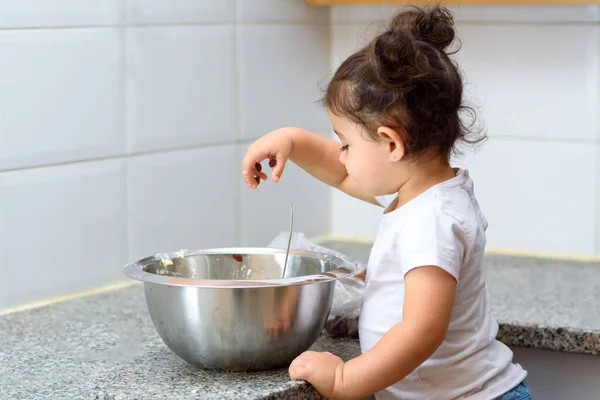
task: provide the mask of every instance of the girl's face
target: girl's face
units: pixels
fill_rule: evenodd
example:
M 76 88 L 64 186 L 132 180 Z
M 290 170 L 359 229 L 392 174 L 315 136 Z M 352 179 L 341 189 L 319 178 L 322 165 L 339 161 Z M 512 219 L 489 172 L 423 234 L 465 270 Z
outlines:
M 402 155 L 398 158 L 397 154 L 392 154 L 395 146 L 390 144 L 389 140 L 374 140 L 369 137 L 362 127 L 347 118 L 328 112 L 334 130 L 341 142 L 341 147 L 339 159 L 341 163 L 345 165 L 348 175 L 367 192 L 375 196 L 394 193 L 399 189 L 395 178 L 398 173 L 399 161 Z

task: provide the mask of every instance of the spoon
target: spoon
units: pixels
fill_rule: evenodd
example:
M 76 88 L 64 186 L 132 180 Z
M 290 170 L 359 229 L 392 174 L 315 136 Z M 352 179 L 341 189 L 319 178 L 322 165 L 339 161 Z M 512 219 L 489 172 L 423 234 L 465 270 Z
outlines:
M 285 276 L 287 265 L 290 248 L 292 236 L 293 228 L 293 221 L 294 211 L 293 204 L 291 201 L 290 206 L 290 224 L 288 242 L 285 257 L 284 266 L 282 276 L 283 279 Z

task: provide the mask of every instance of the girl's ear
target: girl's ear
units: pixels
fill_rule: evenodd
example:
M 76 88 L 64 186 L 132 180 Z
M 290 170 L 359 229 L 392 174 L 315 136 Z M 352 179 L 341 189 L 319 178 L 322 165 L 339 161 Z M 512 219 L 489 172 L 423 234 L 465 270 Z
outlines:
M 382 126 L 377 129 L 377 133 L 379 137 L 386 145 L 388 149 L 389 162 L 398 162 L 404 157 L 405 153 L 405 147 L 403 138 L 406 137 L 406 131 L 402 128 L 391 128 Z

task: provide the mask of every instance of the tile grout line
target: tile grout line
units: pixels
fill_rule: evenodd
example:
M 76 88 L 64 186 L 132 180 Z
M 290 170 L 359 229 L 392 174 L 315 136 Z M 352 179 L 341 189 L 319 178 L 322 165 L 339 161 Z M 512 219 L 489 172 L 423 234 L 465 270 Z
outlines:
M 233 42 L 234 72 L 235 115 L 236 119 L 236 140 L 239 142 L 242 138 L 241 107 L 240 84 L 240 74 L 239 35 L 239 2 L 236 0 L 234 4 Z M 236 239 L 239 247 L 242 245 L 243 237 L 243 214 L 242 185 L 236 182 L 235 187 L 236 199 L 237 217 L 236 221 L 237 233 Z M 239 161 L 242 157 L 240 143 L 235 148 L 236 166 L 242 167 Z M 240 168 L 236 168 L 238 173 Z M 234 178 L 234 183 L 238 180 Z
M 86 290 L 24 303 L 16 306 L 0 309 L 0 317 L 15 313 L 36 309 L 68 301 L 91 296 L 142 285 L 142 282 L 130 280 L 122 280 L 106 285 Z M 494 247 L 487 247 L 485 253 L 491 255 L 506 256 L 564 261 L 600 263 L 600 255 L 588 255 L 565 253 L 557 253 L 525 249 L 517 249 Z M 367 237 L 336 235 L 323 235 L 319 236 L 308 237 L 308 241 L 319 245 L 326 246 L 328 242 L 335 241 L 368 246 L 372 245 L 374 241 L 374 237 Z
M 600 25 L 600 21 L 588 20 L 590 21 L 535 21 L 525 20 L 521 21 L 509 20 L 505 21 L 501 20 L 468 20 L 455 19 L 455 25 L 458 26 L 462 25 L 475 26 L 505 26 L 509 27 L 520 26 L 534 26 L 565 27 L 588 26 L 595 27 Z M 331 21 L 331 25 L 345 26 L 352 25 L 362 25 L 374 23 L 384 23 L 388 20 L 385 18 L 375 18 L 371 19 L 343 20 Z
M 315 22 L 308 20 L 285 20 L 277 21 L 271 20 L 259 21 L 236 21 L 235 18 L 232 20 L 208 21 L 198 22 L 166 22 L 162 23 L 158 22 L 154 23 L 117 23 L 113 25 L 97 24 L 99 25 L 82 25 L 60 26 L 35 26 L 13 27 L 0 27 L 0 32 L 19 31 L 28 31 L 51 30 L 51 31 L 62 30 L 95 29 L 137 28 L 164 28 L 187 27 L 197 27 L 221 25 L 229 25 L 233 24 L 253 26 L 271 26 L 300 25 L 317 26 L 326 24 L 326 22 Z
M 593 173 L 595 184 L 595 194 L 594 192 L 595 199 L 594 203 L 595 207 L 594 239 L 594 243 L 595 253 L 600 256 L 600 180 L 600 145 L 596 145 L 594 152 L 594 169 Z M 600 127 L 596 130 L 600 131 Z
M 595 191 L 595 212 L 596 216 L 595 221 L 595 250 L 596 254 L 600 255 L 600 113 L 597 111 L 596 120 L 596 136 L 597 144 L 596 144 L 594 161 L 595 165 L 594 171 Z M 594 49 L 595 53 L 593 69 L 594 73 L 593 74 L 595 94 L 595 110 L 600 109 L 600 31 L 597 29 Z M 597 5 L 598 8 L 600 12 L 600 5 Z
M 80 164 L 112 160 L 129 159 L 154 155 L 158 155 L 169 154 L 179 152 L 192 151 L 214 147 L 243 144 L 251 142 L 254 139 L 243 139 L 241 140 L 227 141 L 185 146 L 181 146 L 164 149 L 152 150 L 129 153 L 94 157 L 83 159 L 79 159 L 68 161 L 21 167 L 0 170 L 0 176 L 7 173 L 27 171 Z
M 385 22 L 387 17 L 385 18 L 353 19 L 343 20 L 335 20 L 330 16 L 330 20 L 322 22 L 309 20 L 267 20 L 241 21 L 236 16 L 231 20 L 204 21 L 190 22 L 164 22 L 142 23 L 126 23 L 126 10 L 123 10 L 122 22 L 111 25 L 102 24 L 92 25 L 47 26 L 0 27 L 0 32 L 7 31 L 64 30 L 89 29 L 141 28 L 197 27 L 235 24 L 233 25 L 265 26 L 306 25 L 311 26 L 330 25 L 350 25 Z M 596 26 L 600 25 L 600 20 L 547 21 L 525 20 L 494 20 L 472 19 L 455 19 L 457 25 L 466 24 L 464 25 L 484 26 L 488 25 L 525 26 Z
M 600 144 L 600 138 L 579 138 L 557 137 L 543 137 L 529 136 L 507 135 L 497 135 L 493 136 L 489 136 L 491 140 L 518 141 L 540 142 L 547 143 L 556 143 L 579 144 L 586 144 L 590 143 L 595 144 Z
M 51 297 L 33 301 L 2 309 L 0 309 L 0 317 L 15 313 L 36 309 L 68 301 L 100 294 L 111 292 L 113 291 L 142 285 L 142 282 L 130 280 L 122 280 L 106 285 L 86 290 L 58 296 Z
M 333 32 L 333 8 L 329 6 L 328 13 L 328 22 L 329 20 L 328 29 L 328 73 L 331 75 L 333 68 L 335 64 L 333 60 L 334 39 Z M 331 187 L 328 187 L 328 219 L 327 230 L 326 234 L 329 235 L 333 233 L 334 223 L 334 191 L 335 189 Z M 328 132 L 327 134 L 329 137 L 330 135 Z
M 12 172 L 40 169 L 49 167 L 64 166 L 83 163 L 117 159 L 141 157 L 151 155 L 166 154 L 181 151 L 191 151 L 205 148 L 250 143 L 257 138 L 241 138 L 232 141 L 228 141 L 205 143 L 200 144 L 179 146 L 170 148 L 156 149 L 120 154 L 116 154 L 79 159 L 61 162 L 52 162 L 45 164 L 17 167 L 0 170 L 0 174 Z M 600 145 L 600 137 L 591 140 L 580 138 L 547 138 L 528 136 L 499 135 L 497 136 L 490 136 L 490 140 L 501 141 L 516 141 L 520 142 L 524 141 L 544 143 L 592 144 Z
M 123 121 L 125 136 L 125 148 L 127 152 L 130 147 L 130 131 L 128 121 L 128 95 L 129 91 L 127 82 L 127 78 L 129 67 L 129 50 L 126 27 L 121 27 L 123 56 L 122 73 L 122 87 Z M 127 262 L 132 259 L 132 242 L 131 203 L 129 164 L 125 157 L 124 166 L 124 186 L 125 210 L 126 214 L 125 217 L 126 239 L 125 237 Z M 125 0 L 122 4 L 122 17 L 125 21 L 129 4 L 129 0 Z
M 580 262 L 600 263 L 600 254 L 593 255 L 589 255 L 574 253 L 566 253 L 532 249 L 524 249 L 490 246 L 486 246 L 485 254 L 512 257 L 536 258 L 540 259 L 557 260 Z M 326 246 L 328 242 L 342 242 L 350 244 L 356 244 L 368 246 L 372 246 L 376 237 L 364 236 L 353 236 L 333 234 L 329 235 L 318 236 L 307 238 L 311 242 Z
M 119 24 L 121 25 L 125 25 L 125 23 L 127 20 L 127 14 L 129 7 L 129 1 L 131 0 L 122 0 L 121 3 Z

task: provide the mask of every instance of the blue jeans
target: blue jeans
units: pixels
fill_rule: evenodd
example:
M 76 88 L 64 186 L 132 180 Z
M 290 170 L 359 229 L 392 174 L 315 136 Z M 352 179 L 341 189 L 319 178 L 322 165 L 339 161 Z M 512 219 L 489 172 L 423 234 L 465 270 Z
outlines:
M 533 396 L 531 391 L 525 379 L 520 384 L 508 392 L 499 397 L 497 400 L 532 400 Z

